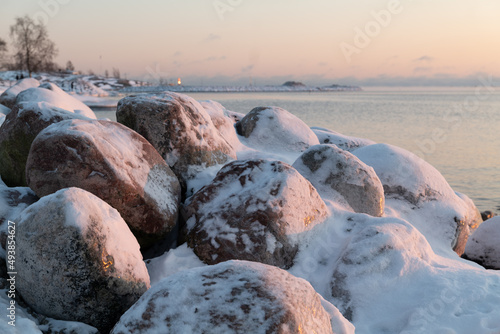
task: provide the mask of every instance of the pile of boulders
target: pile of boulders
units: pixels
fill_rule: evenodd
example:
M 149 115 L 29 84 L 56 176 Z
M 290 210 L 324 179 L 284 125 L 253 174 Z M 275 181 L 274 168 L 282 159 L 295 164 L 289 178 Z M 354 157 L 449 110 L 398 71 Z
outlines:
M 489 267 L 498 267 L 498 254 L 490 251 L 492 245 L 482 242 L 492 229 L 478 230 L 466 248 L 468 236 L 483 220 L 471 200 L 455 192 L 434 168 L 405 150 L 363 139 L 345 136 L 326 129 L 310 128 L 294 115 L 279 107 L 258 107 L 245 116 L 231 112 L 214 101 L 198 102 L 187 96 L 170 92 L 125 97 L 117 105 L 117 122 L 98 120 L 91 110 L 53 84 L 42 84 L 30 79 L 22 81 L 0 96 L 5 120 L 0 129 L 0 174 L 2 178 L 0 204 L 0 223 L 13 219 L 17 225 L 17 266 L 19 295 L 35 312 L 51 318 L 87 323 L 104 333 L 161 333 L 206 332 L 353 333 L 353 327 L 333 306 L 321 298 L 309 283 L 285 271 L 293 266 L 311 231 L 336 217 L 331 208 L 363 216 L 384 217 L 387 201 L 411 214 L 433 212 L 434 217 L 416 228 L 400 221 L 357 226 L 357 235 L 346 244 L 332 280 L 331 295 L 345 316 L 351 319 L 353 310 L 347 296 L 348 284 L 358 284 L 348 276 L 348 269 L 357 261 L 375 263 L 383 252 L 363 255 L 357 246 L 370 241 L 397 260 L 407 252 L 420 252 L 422 261 L 430 261 L 431 246 L 449 248 Z M 184 271 L 168 277 L 150 289 L 150 278 L 142 257 L 157 256 L 184 241 L 207 266 Z M 213 177 L 196 188 L 190 185 L 200 182 L 199 175 L 208 170 L 214 171 Z

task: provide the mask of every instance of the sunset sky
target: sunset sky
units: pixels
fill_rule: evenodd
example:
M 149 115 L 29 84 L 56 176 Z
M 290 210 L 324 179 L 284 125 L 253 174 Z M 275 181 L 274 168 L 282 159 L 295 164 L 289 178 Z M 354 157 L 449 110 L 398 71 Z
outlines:
M 118 0 L 39 0 L 34 1 L 0 0 L 0 37 L 10 42 L 9 27 L 17 16 L 30 15 L 45 21 L 51 38 L 59 48 L 58 63 L 63 65 L 70 59 L 78 70 L 102 73 L 115 67 L 129 78 L 151 80 L 182 77 L 184 83 L 199 84 L 279 84 L 288 79 L 298 80 L 311 84 L 350 83 L 357 84 L 474 84 L 479 75 L 500 77 L 500 2 L 496 0 L 418 0 L 383 0 L 335 0 L 267 0 L 150 0 L 146 1 Z

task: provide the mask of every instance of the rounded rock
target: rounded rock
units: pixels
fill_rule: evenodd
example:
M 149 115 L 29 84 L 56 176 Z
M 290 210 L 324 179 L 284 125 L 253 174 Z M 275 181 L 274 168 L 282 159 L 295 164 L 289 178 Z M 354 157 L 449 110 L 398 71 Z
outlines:
M 120 321 L 112 330 L 112 334 L 172 333 L 333 333 L 330 317 L 321 303 L 321 299 L 309 283 L 278 268 L 258 263 L 243 261 L 229 261 L 216 265 L 186 270 L 171 276 L 158 283 L 150 290 L 128 311 L 123 315 Z M 339 314 L 342 322 L 346 322 Z
M 16 235 L 17 253 L 16 269 L 18 273 L 16 287 L 23 299 L 37 312 L 56 319 L 84 322 L 104 332 L 109 331 L 119 318 L 149 287 L 149 276 L 140 252 L 138 243 L 117 211 L 95 196 L 79 188 L 68 188 L 43 198 L 23 211 L 18 219 Z
M 311 146 L 319 144 L 318 138 L 314 133 L 304 122 L 294 115 L 284 109 L 277 107 L 258 107 L 253 109 L 242 119 L 236 123 L 236 129 L 238 134 L 246 138 L 244 143 L 251 147 L 265 151 L 278 152 L 282 151 L 289 152 L 302 152 Z
M 322 196 L 335 201 L 339 194 L 345 199 L 354 212 L 367 214 L 378 217 L 382 216 L 384 212 L 384 206 L 385 200 L 383 187 L 378 177 L 373 169 L 361 161 L 355 156 L 348 152 L 344 151 L 333 145 L 315 145 L 310 148 L 301 155 L 293 165 L 307 180 L 309 180 Z
M 27 180 L 30 187 L 41 197 L 55 192 L 63 188 L 76 187 L 87 190 L 100 198 L 118 210 L 143 247 L 147 248 L 155 242 L 163 239 L 176 226 L 180 199 L 180 185 L 175 175 L 151 144 L 137 133 L 118 123 L 109 121 L 77 120 L 68 120 L 48 127 L 38 135 L 32 144 L 27 163 Z
M 324 220 L 327 215 L 326 206 L 314 187 L 290 165 L 278 161 L 246 160 L 232 162 L 223 167 L 212 182 L 201 189 L 186 202 L 183 214 L 187 222 L 186 228 L 188 244 L 205 263 L 214 264 L 233 259 L 256 261 L 284 268 L 290 267 L 298 250 L 299 236 Z

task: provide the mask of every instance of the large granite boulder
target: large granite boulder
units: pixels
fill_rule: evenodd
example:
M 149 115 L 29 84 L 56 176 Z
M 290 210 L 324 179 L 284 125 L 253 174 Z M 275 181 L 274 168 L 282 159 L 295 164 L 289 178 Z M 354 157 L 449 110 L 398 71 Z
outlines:
M 462 255 L 469 235 L 482 221 L 481 216 L 474 204 L 467 196 L 454 192 L 441 173 L 428 163 L 414 154 L 401 148 L 386 144 L 374 144 L 356 150 L 352 153 L 365 163 L 373 168 L 383 185 L 387 204 L 390 200 L 391 207 L 399 212 L 399 216 L 411 221 L 428 239 L 431 244 L 436 247 L 435 241 L 443 244 L 447 248 L 451 247 L 458 255 Z
M 339 313 L 334 320 L 322 305 L 322 299 L 307 281 L 296 277 L 281 269 L 258 263 L 243 261 L 229 261 L 216 265 L 186 270 L 168 277 L 154 286 L 133 306 L 124 314 L 112 331 L 113 334 L 170 333 L 307 333 L 354 333 L 354 328 Z
M 466 245 L 463 257 L 479 264 L 488 269 L 500 270 L 500 215 L 484 221 L 470 237 Z
M 365 213 L 374 216 L 382 216 L 384 212 L 384 206 L 385 200 L 383 187 L 373 168 L 360 161 L 357 157 L 346 151 L 344 151 L 333 145 L 315 145 L 304 152 L 296 161 L 293 165 L 318 191 L 323 197 L 334 201 L 338 200 L 339 195 L 345 200 L 353 211 L 359 213 Z
M 38 80 L 31 78 L 27 78 L 25 79 L 19 80 L 16 84 L 5 91 L 0 95 L 0 104 L 12 109 L 16 102 L 17 95 L 21 92 L 27 89 L 37 87 L 41 84 Z
M 94 112 L 86 105 L 82 102 L 71 96 L 56 85 L 52 83 L 44 83 L 38 87 L 26 89 L 18 94 L 16 98 L 16 104 L 27 102 L 47 102 L 57 107 L 88 118 L 96 119 Z
M 26 175 L 29 186 L 41 197 L 53 193 L 62 188 L 75 187 L 87 190 L 103 200 L 116 209 L 127 223 L 143 248 L 145 248 L 162 239 L 176 227 L 180 197 L 180 185 L 175 175 L 151 144 L 140 135 L 119 123 L 101 120 L 68 120 L 50 126 L 40 133 L 33 142 L 27 162 Z
M 225 163 L 237 157 L 234 150 L 218 131 L 205 109 L 195 100 L 185 95 L 171 92 L 165 92 L 157 95 L 145 94 L 126 97 L 119 101 L 116 115 L 117 121 L 136 131 L 146 138 L 158 151 L 172 169 L 184 187 L 186 180 L 194 177 L 200 170 L 213 165 Z
M 347 151 L 351 152 L 359 148 L 374 144 L 376 143 L 371 140 L 367 139 L 344 135 L 339 133 L 325 128 L 317 127 L 311 127 L 311 130 L 315 133 L 319 140 L 320 144 L 331 144 L 335 145 L 341 149 Z
M 256 261 L 284 268 L 290 267 L 298 250 L 300 235 L 324 220 L 327 214 L 326 206 L 314 187 L 290 165 L 279 161 L 248 160 L 232 162 L 223 167 L 212 182 L 187 200 L 183 215 L 187 222 L 187 243 L 206 264 L 214 264 L 233 259 Z
M 304 151 L 311 146 L 319 144 L 318 138 L 314 133 L 304 122 L 294 115 L 284 109 L 277 107 L 256 107 L 249 112 L 243 119 L 236 123 L 236 129 L 239 135 L 245 137 L 244 143 L 253 148 L 260 150 L 271 152 L 300 152 Z
M 27 102 L 16 104 L 3 123 L 0 128 L 0 174 L 3 180 L 7 185 L 12 187 L 19 186 L 26 186 L 25 171 L 26 162 L 32 142 L 41 130 L 52 124 L 64 120 L 78 118 L 83 119 L 87 118 L 56 106 L 47 102 Z
M 47 316 L 63 320 L 81 321 L 97 328 L 102 332 L 108 332 L 121 316 L 149 287 L 149 276 L 141 255 L 138 243 L 117 211 L 95 196 L 79 188 L 67 188 L 45 197 L 22 212 L 18 219 L 16 235 L 17 252 L 16 265 L 17 274 L 16 289 L 26 302 L 37 312 Z

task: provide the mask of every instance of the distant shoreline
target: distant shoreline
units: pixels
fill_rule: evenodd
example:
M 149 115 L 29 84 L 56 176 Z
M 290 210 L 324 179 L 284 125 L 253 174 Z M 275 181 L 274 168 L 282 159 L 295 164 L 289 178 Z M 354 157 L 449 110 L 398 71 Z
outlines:
M 335 92 L 358 91 L 362 91 L 361 87 L 355 86 L 351 86 L 339 85 L 319 87 L 302 86 L 296 87 L 282 86 L 183 86 L 179 86 L 145 86 L 127 87 L 120 90 L 120 93 L 153 93 L 166 91 L 166 90 L 174 92 L 199 93 L 215 93 L 219 92 L 224 93 L 241 93 L 248 92 L 252 93 L 259 92 L 278 92 L 282 93 L 291 92 Z

